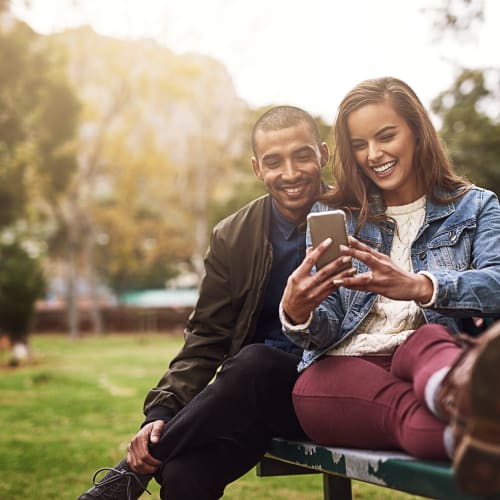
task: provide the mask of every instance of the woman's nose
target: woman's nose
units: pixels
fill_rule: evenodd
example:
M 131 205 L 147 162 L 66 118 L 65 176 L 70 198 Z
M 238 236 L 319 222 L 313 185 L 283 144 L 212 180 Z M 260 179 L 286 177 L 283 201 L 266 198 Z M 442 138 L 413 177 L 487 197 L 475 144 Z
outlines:
M 368 160 L 372 161 L 376 161 L 378 159 L 382 156 L 382 152 L 378 145 L 379 144 L 373 143 L 368 145 Z

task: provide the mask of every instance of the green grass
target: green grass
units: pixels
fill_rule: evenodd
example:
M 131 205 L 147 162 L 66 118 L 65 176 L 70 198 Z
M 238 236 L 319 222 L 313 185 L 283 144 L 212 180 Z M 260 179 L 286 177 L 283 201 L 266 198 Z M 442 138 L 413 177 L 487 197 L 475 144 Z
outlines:
M 139 334 L 135 335 L 107 335 L 100 337 L 88 336 L 77 342 L 60 335 L 37 335 L 32 337 L 33 362 L 13 369 L 7 366 L 7 354 L 0 352 L 0 499 L 73 500 L 90 486 L 93 473 L 99 467 L 115 465 L 126 453 L 126 446 L 132 436 L 136 433 L 143 418 L 142 405 L 145 394 L 158 381 L 182 343 L 182 337 L 160 334 Z M 285 499 L 292 500 L 318 500 L 322 498 L 321 478 L 316 476 L 257 478 L 253 470 L 226 488 L 225 500 Z M 355 499 L 411 499 L 416 497 L 356 482 L 353 487 Z M 159 486 L 153 481 L 150 486 L 153 496 L 145 494 L 142 498 L 159 499 Z

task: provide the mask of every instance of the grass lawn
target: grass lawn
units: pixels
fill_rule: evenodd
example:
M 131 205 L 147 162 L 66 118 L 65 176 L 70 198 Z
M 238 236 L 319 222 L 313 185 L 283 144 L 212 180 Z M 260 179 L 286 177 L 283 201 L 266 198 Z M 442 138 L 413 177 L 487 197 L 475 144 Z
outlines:
M 0 499 L 6 500 L 37 499 L 74 500 L 90 486 L 93 473 L 99 467 L 112 466 L 125 456 L 127 443 L 137 431 L 142 419 L 142 405 L 145 394 L 158 380 L 183 341 L 180 335 L 152 334 L 119 335 L 110 334 L 101 337 L 89 336 L 75 342 L 62 335 L 36 335 L 31 338 L 33 362 L 16 368 L 7 367 L 7 354 L 0 351 L 0 490 Z M 263 499 L 314 500 L 322 498 L 321 477 L 305 476 L 270 478 L 257 478 L 253 470 L 226 488 L 225 500 L 258 500 Z M 356 482 L 353 487 L 355 499 L 411 499 L 416 497 Z M 149 486 L 154 496 L 144 494 L 142 498 L 159 499 L 159 488 L 153 480 Z

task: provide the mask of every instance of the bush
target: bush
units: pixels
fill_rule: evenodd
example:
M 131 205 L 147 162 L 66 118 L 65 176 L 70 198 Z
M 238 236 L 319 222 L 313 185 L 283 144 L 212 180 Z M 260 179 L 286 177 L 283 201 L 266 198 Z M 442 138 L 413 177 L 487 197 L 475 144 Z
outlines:
M 46 287 L 46 282 L 39 258 L 32 258 L 19 242 L 9 244 L 0 244 L 0 328 L 9 336 L 13 343 L 26 343 L 33 320 L 36 300 L 42 296 Z

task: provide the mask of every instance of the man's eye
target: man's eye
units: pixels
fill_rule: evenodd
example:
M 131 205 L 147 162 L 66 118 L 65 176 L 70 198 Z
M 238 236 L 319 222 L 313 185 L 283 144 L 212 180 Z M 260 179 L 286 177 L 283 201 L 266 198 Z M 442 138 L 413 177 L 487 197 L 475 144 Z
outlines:
M 276 160 L 272 161 L 269 161 L 265 162 L 266 167 L 271 168 L 277 168 L 280 164 L 280 162 Z
M 309 161 L 311 160 L 311 156 L 310 154 L 306 154 L 304 155 L 299 155 L 298 157 L 298 161 L 304 162 Z

